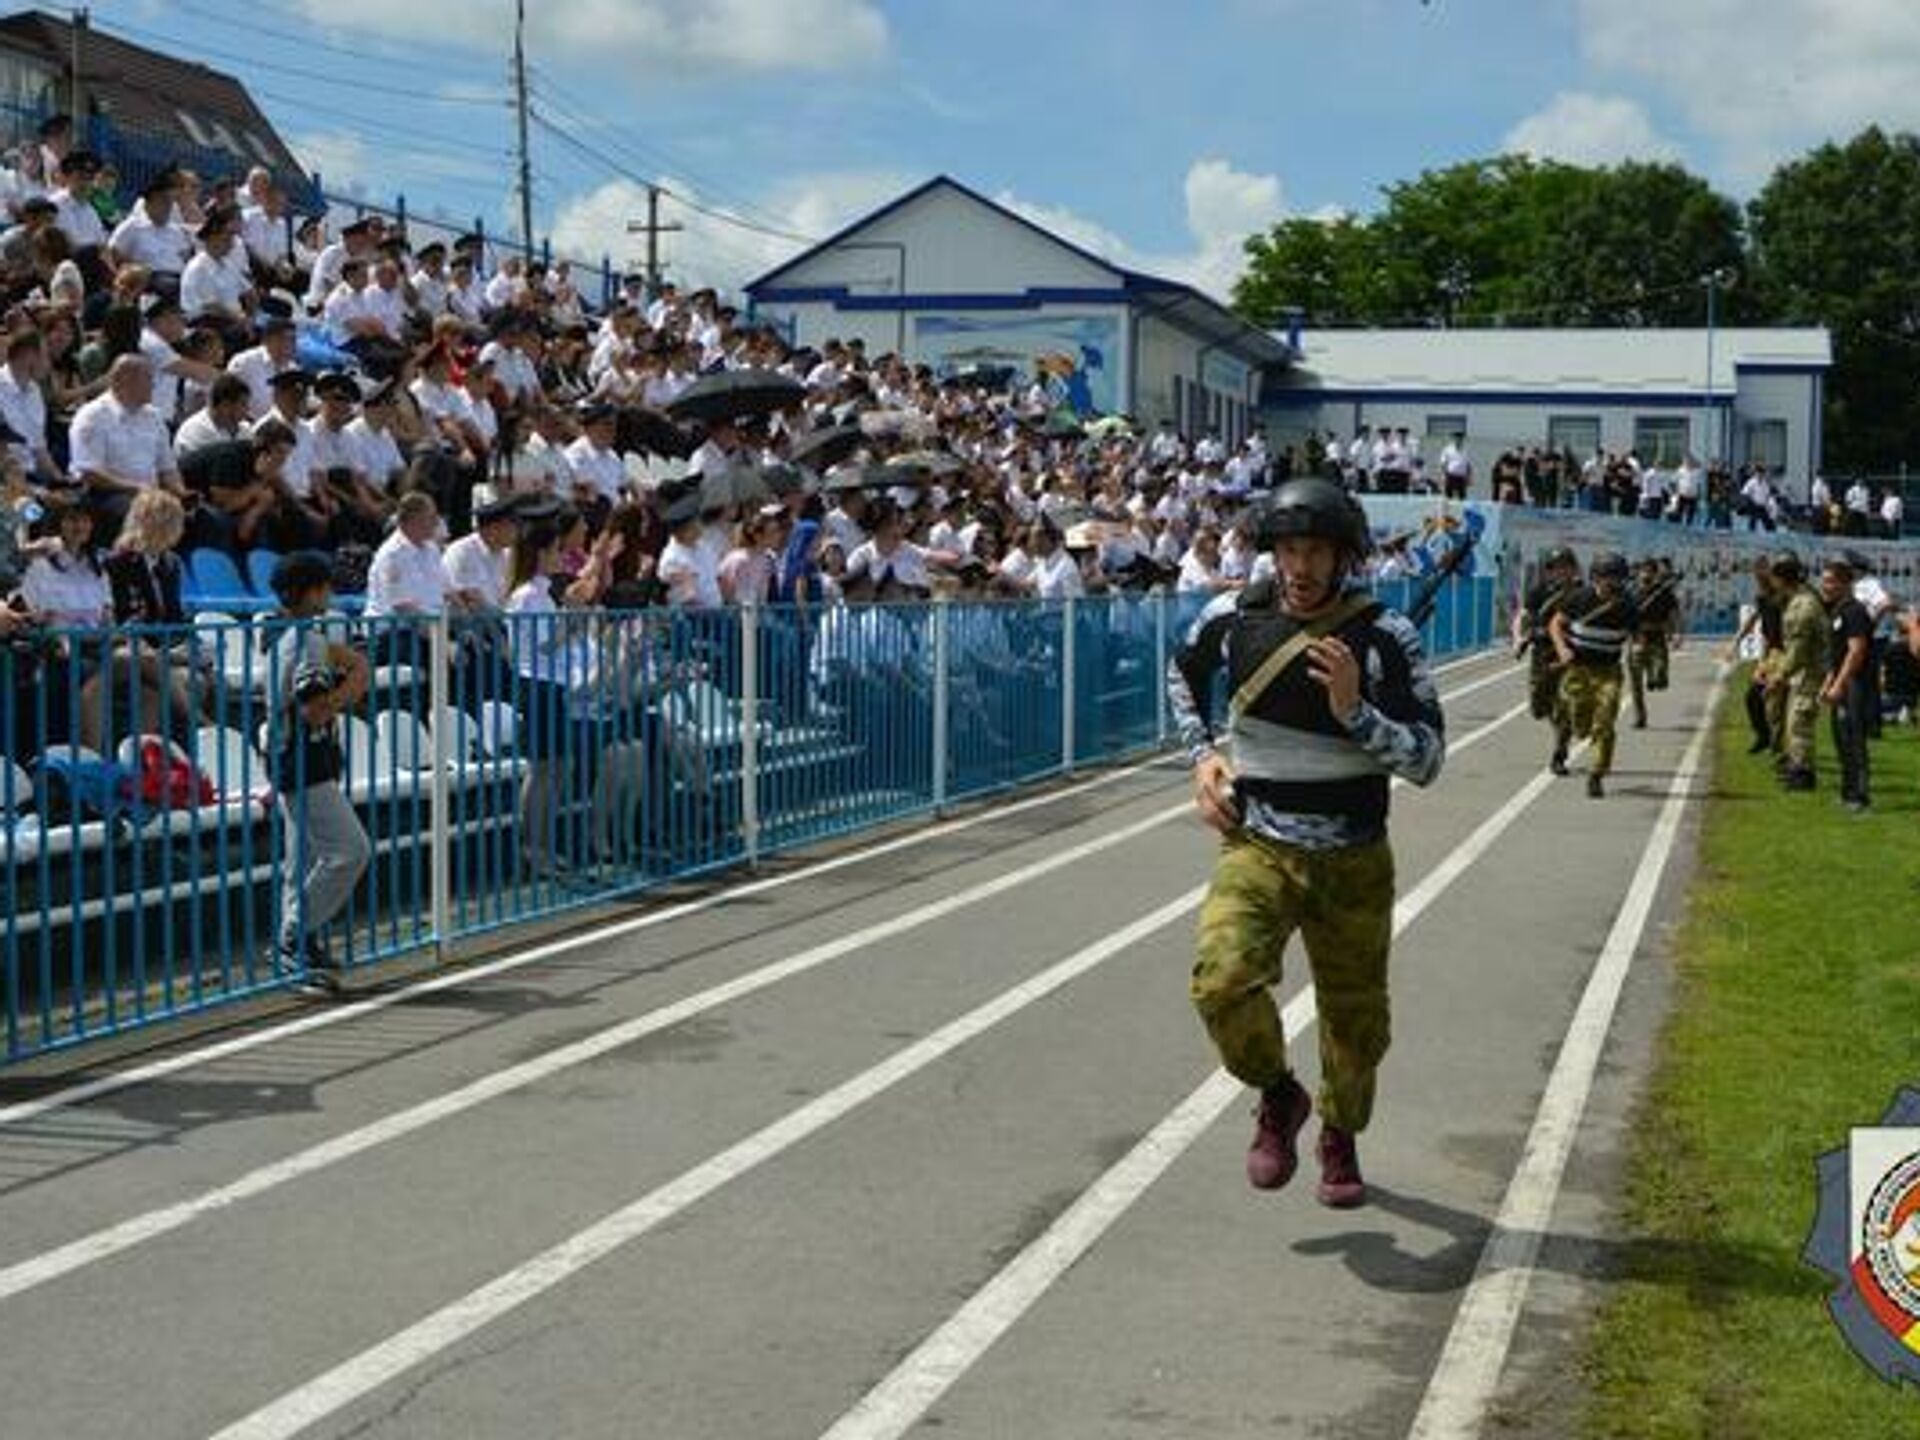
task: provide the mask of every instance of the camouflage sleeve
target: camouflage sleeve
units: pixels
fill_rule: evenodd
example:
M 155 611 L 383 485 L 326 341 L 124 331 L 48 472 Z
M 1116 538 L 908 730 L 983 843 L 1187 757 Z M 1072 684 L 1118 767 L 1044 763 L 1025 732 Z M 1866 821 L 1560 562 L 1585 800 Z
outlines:
M 1416 628 L 1404 617 L 1391 611 L 1382 614 L 1375 625 L 1378 642 L 1374 652 L 1381 660 L 1378 673 L 1363 676 L 1363 699 L 1347 726 L 1354 739 L 1387 770 L 1413 784 L 1425 787 L 1438 777 L 1445 759 L 1444 716 Z
M 1170 710 L 1181 742 L 1191 763 L 1197 763 L 1214 749 L 1216 742 L 1211 713 L 1213 681 L 1224 663 L 1226 642 L 1239 599 L 1229 592 L 1213 599 L 1195 620 L 1169 662 L 1166 680 Z

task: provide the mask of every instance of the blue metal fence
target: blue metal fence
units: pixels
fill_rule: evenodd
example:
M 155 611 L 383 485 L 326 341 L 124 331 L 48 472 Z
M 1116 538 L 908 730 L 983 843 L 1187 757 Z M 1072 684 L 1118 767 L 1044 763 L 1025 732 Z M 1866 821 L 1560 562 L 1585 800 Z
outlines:
M 443 621 L 344 619 L 297 622 L 202 613 L 191 628 L 60 632 L 0 653 L 0 882 L 4 881 L 4 1058 L 13 1061 L 276 989 L 289 981 L 272 963 L 277 938 L 326 949 L 343 973 L 610 900 L 1165 744 L 1165 661 L 1202 598 L 1152 594 L 1045 604 L 1004 602 L 709 611 L 568 612 Z M 337 723 L 345 763 L 337 789 L 368 841 L 369 860 L 331 926 L 309 925 L 305 902 L 283 900 L 290 872 L 306 877 L 319 857 L 318 828 L 336 813 L 308 774 L 289 696 L 307 639 L 369 657 L 370 693 Z M 1489 644 L 1494 634 L 1492 583 L 1453 581 L 1426 630 L 1436 656 Z

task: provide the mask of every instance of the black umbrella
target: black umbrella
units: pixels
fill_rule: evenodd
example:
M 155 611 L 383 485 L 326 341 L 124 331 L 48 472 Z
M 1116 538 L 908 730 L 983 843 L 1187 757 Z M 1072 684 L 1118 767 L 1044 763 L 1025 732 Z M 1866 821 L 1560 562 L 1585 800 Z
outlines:
M 748 465 L 731 465 L 700 476 L 699 490 L 703 507 L 710 509 L 757 504 L 771 497 L 772 492 L 756 468 Z
M 760 472 L 762 480 L 775 498 L 782 498 L 794 493 L 814 494 L 819 488 L 818 478 L 810 472 L 787 462 L 763 467 Z
M 824 491 L 831 493 L 889 488 L 902 483 L 906 478 L 899 469 L 881 465 L 840 466 L 827 476 L 822 485 Z
M 826 469 L 850 459 L 867 438 L 858 425 L 844 425 L 818 430 L 795 441 L 787 456 L 795 464 L 820 469 Z
M 964 472 L 967 467 L 964 460 L 948 451 L 920 450 L 895 456 L 886 462 L 890 468 L 901 468 L 920 473 L 933 479 L 940 479 Z
M 618 410 L 614 449 L 622 454 L 645 453 L 663 457 L 685 458 L 691 455 L 696 447 L 694 441 L 664 413 L 648 407 L 630 406 Z
M 804 399 L 807 389 L 799 382 L 773 371 L 752 369 L 718 372 L 698 378 L 666 408 L 675 420 L 725 421 L 768 414 L 788 407 Z

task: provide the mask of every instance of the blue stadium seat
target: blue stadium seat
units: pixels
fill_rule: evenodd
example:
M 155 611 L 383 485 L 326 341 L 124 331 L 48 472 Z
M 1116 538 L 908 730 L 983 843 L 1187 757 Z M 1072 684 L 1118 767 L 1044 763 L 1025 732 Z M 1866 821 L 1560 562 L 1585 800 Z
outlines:
M 272 597 L 271 575 L 275 567 L 282 558 L 279 552 L 266 549 L 255 549 L 248 552 L 246 558 L 247 576 L 251 589 L 262 597 Z
M 219 549 L 198 548 L 187 557 L 184 603 L 189 610 L 214 609 L 233 612 L 251 611 L 270 607 L 271 602 L 256 595 L 246 583 L 230 555 Z

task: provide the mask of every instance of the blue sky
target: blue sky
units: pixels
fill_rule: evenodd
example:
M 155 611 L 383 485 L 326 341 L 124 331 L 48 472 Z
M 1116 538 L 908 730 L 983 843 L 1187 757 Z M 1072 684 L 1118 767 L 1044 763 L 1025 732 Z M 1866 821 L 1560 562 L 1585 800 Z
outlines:
M 682 273 L 734 283 L 927 175 L 944 170 L 1113 256 L 1224 291 L 1236 269 L 1240 237 L 1282 215 L 1370 209 L 1382 185 L 1429 167 L 1516 147 L 1581 162 L 1676 158 L 1744 198 L 1780 159 L 1867 122 L 1920 126 L 1920 25 L 1910 0 L 1321 0 L 1069 0 L 529 0 L 538 222 L 571 251 L 632 256 L 624 221 L 644 213 L 639 181 L 655 177 L 720 217 L 668 203 L 687 231 L 667 246 Z M 199 56 L 245 80 L 296 151 L 337 187 L 506 224 L 512 123 L 503 101 L 512 0 L 95 0 L 95 21 L 133 40 Z

